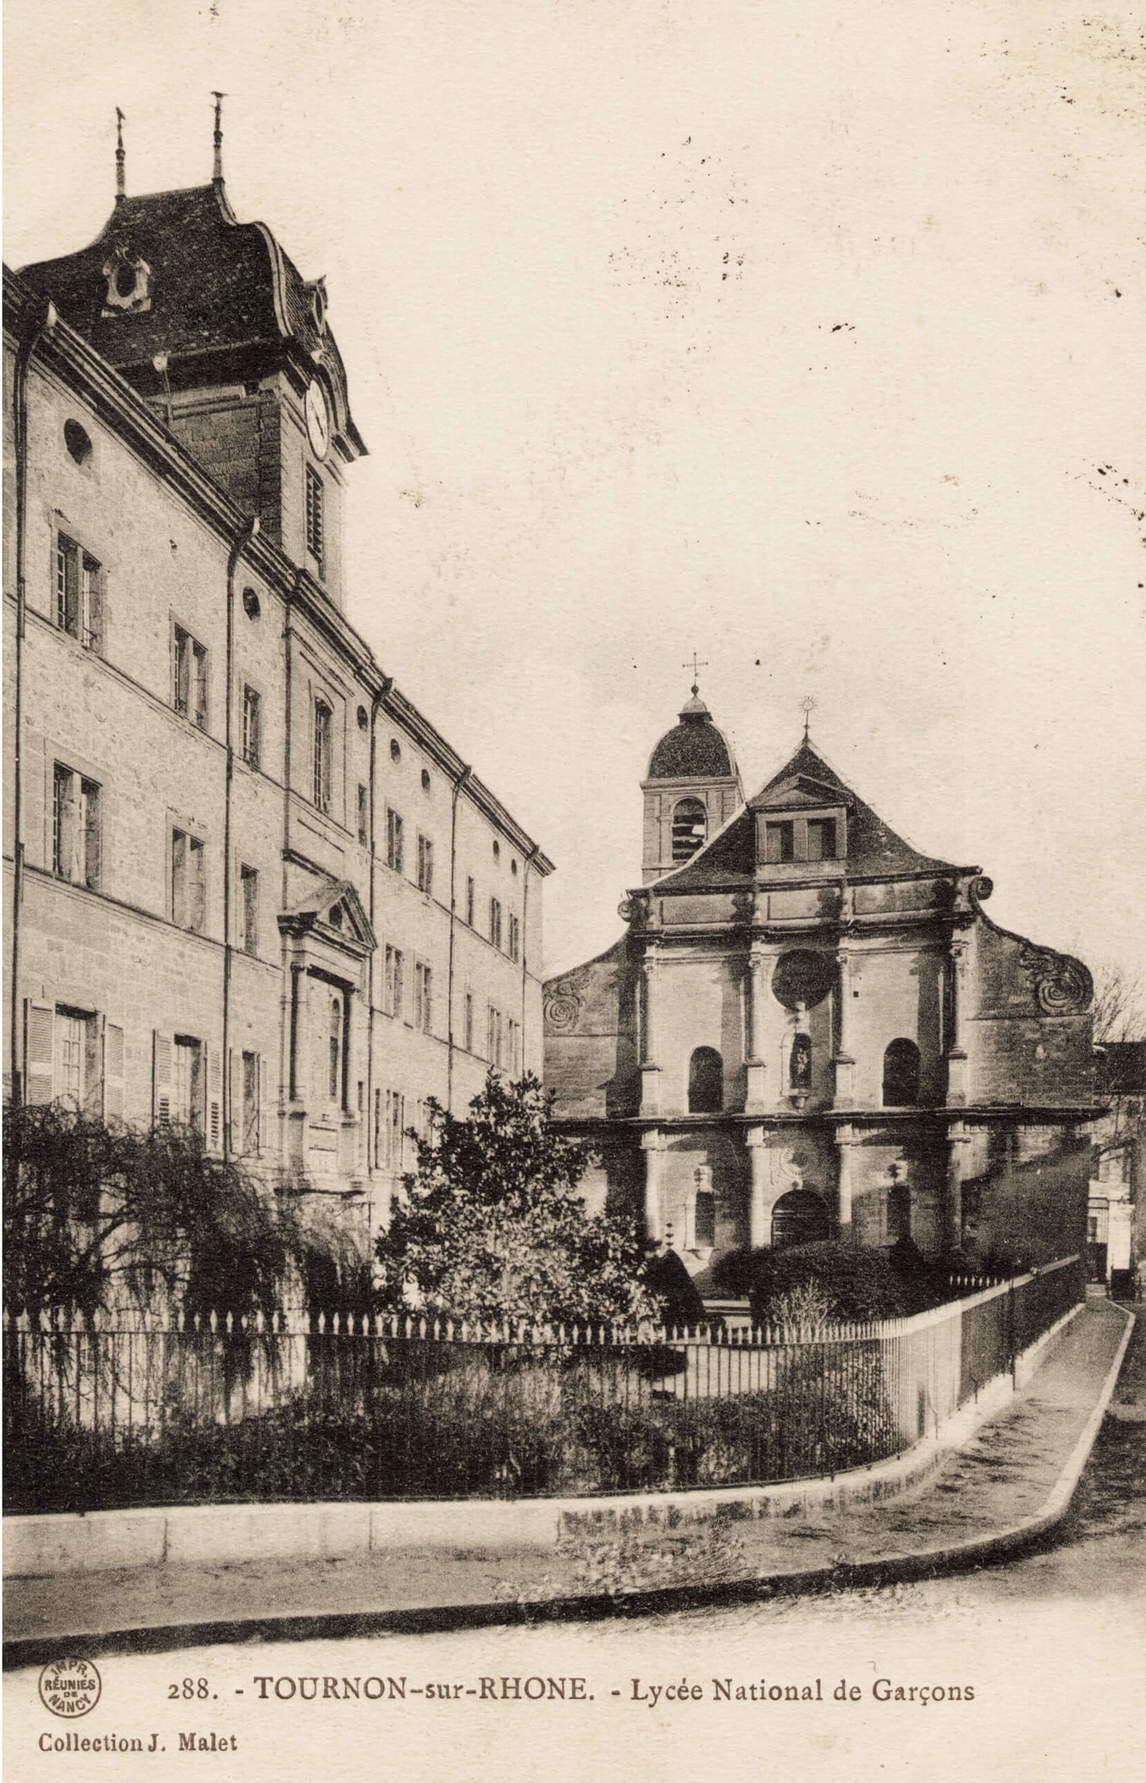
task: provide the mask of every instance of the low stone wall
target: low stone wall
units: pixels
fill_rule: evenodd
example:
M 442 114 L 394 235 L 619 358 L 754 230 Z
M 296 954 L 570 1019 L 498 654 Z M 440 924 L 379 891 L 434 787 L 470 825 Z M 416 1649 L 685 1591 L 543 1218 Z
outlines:
M 1014 1373 L 1000 1376 L 931 1434 L 895 1458 L 835 1476 L 769 1485 L 618 1495 L 609 1498 L 245 1504 L 5 1517 L 3 1571 L 5 1577 L 90 1573 L 137 1566 L 216 1564 L 254 1559 L 338 1557 L 410 1547 L 505 1552 L 552 1547 L 566 1535 L 817 1513 L 893 1499 L 921 1484 L 1028 1380 L 1048 1344 L 1081 1308 L 1072 1307 L 1018 1359 Z

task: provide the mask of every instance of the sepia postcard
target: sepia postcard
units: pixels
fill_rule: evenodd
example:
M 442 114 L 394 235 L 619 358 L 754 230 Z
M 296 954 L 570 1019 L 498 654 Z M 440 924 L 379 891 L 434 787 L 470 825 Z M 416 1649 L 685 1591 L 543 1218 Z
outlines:
M 4 95 L 4 1765 L 11 1783 L 197 1778 L 501 1782 L 1131 1777 L 1146 1750 L 1146 925 L 1146 556 L 1143 21 L 1131 4 L 801 0 L 214 0 L 197 7 L 8 1 Z

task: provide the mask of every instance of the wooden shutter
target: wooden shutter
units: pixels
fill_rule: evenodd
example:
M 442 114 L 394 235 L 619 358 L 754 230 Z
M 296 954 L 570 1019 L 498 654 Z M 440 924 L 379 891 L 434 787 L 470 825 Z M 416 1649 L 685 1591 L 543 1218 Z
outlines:
M 104 621 L 103 614 L 103 573 L 99 564 L 90 558 L 85 560 L 85 579 L 87 586 L 86 643 L 96 654 L 102 654 Z
M 205 932 L 206 900 L 206 850 L 203 842 L 188 838 L 187 842 L 188 898 L 187 923 L 190 928 L 199 934 Z
M 61 538 L 60 547 L 63 557 L 64 579 L 64 610 L 62 615 L 58 615 L 58 620 L 69 635 L 78 636 L 79 629 L 79 549 L 72 541 Z
M 245 1151 L 243 1101 L 242 1096 L 243 1068 L 243 1055 L 241 1049 L 231 1048 L 228 1061 L 228 1087 L 229 1093 L 228 1124 L 230 1132 L 230 1145 L 232 1153 L 241 1154 Z
M 171 1105 L 172 1041 L 171 1036 L 156 1030 L 153 1037 L 153 1088 L 152 1115 L 153 1125 L 167 1125 L 171 1118 Z
M 206 1121 L 204 1129 L 207 1144 L 212 1151 L 222 1150 L 222 1098 L 223 1090 L 222 1067 L 222 1049 L 216 1046 L 205 1047 L 206 1063 Z
M 24 1099 L 28 1105 L 43 1105 L 53 1101 L 54 1007 L 28 998 L 25 1002 L 25 1076 Z
M 83 836 L 82 841 L 83 866 L 78 882 L 94 889 L 99 887 L 101 876 L 101 855 L 100 790 L 94 783 L 84 781 L 82 785 L 81 807 Z
M 103 1051 L 103 1115 L 106 1120 L 119 1120 L 123 1118 L 124 1108 L 124 1030 L 121 1026 L 107 1022 L 104 1028 Z
M 187 920 L 188 837 L 181 831 L 174 829 L 171 833 L 171 913 L 173 922 L 185 927 Z

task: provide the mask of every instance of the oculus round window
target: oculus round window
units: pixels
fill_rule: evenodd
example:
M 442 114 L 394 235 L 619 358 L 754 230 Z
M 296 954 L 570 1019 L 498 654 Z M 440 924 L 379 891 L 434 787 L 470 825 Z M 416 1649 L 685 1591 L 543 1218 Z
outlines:
M 253 621 L 259 618 L 261 610 L 259 598 L 254 588 L 248 586 L 244 588 L 242 595 L 242 602 L 244 611 L 247 617 Z
M 67 450 L 74 461 L 82 466 L 90 459 L 92 451 L 92 441 L 84 427 L 76 419 L 70 418 L 64 424 L 64 437 Z
M 835 975 L 835 963 L 832 955 L 805 949 L 794 949 L 780 956 L 774 971 L 771 986 L 774 997 L 786 1008 L 793 1011 L 799 1004 L 811 1009 L 821 1002 L 832 986 Z

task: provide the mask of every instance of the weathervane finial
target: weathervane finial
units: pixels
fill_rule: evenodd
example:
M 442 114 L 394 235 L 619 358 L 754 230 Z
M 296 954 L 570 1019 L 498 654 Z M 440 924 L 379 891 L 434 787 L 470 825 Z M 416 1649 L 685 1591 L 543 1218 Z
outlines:
M 213 177 L 214 181 L 221 184 L 223 180 L 222 151 L 222 101 L 226 96 L 225 92 L 213 91 L 212 95 L 215 101 L 214 144 L 214 156 Z
M 810 720 L 811 713 L 816 707 L 817 703 L 814 697 L 809 695 L 801 703 L 801 708 L 804 713 L 804 742 L 809 742 Z
M 693 683 L 690 690 L 694 698 L 699 694 L 698 680 L 699 668 L 709 666 L 708 662 L 698 660 L 695 650 L 691 662 L 685 662 L 682 666 L 687 668 L 691 667 L 693 674 Z
M 122 203 L 125 198 L 125 153 L 123 135 L 123 124 L 126 116 L 117 105 L 116 110 L 116 204 Z

